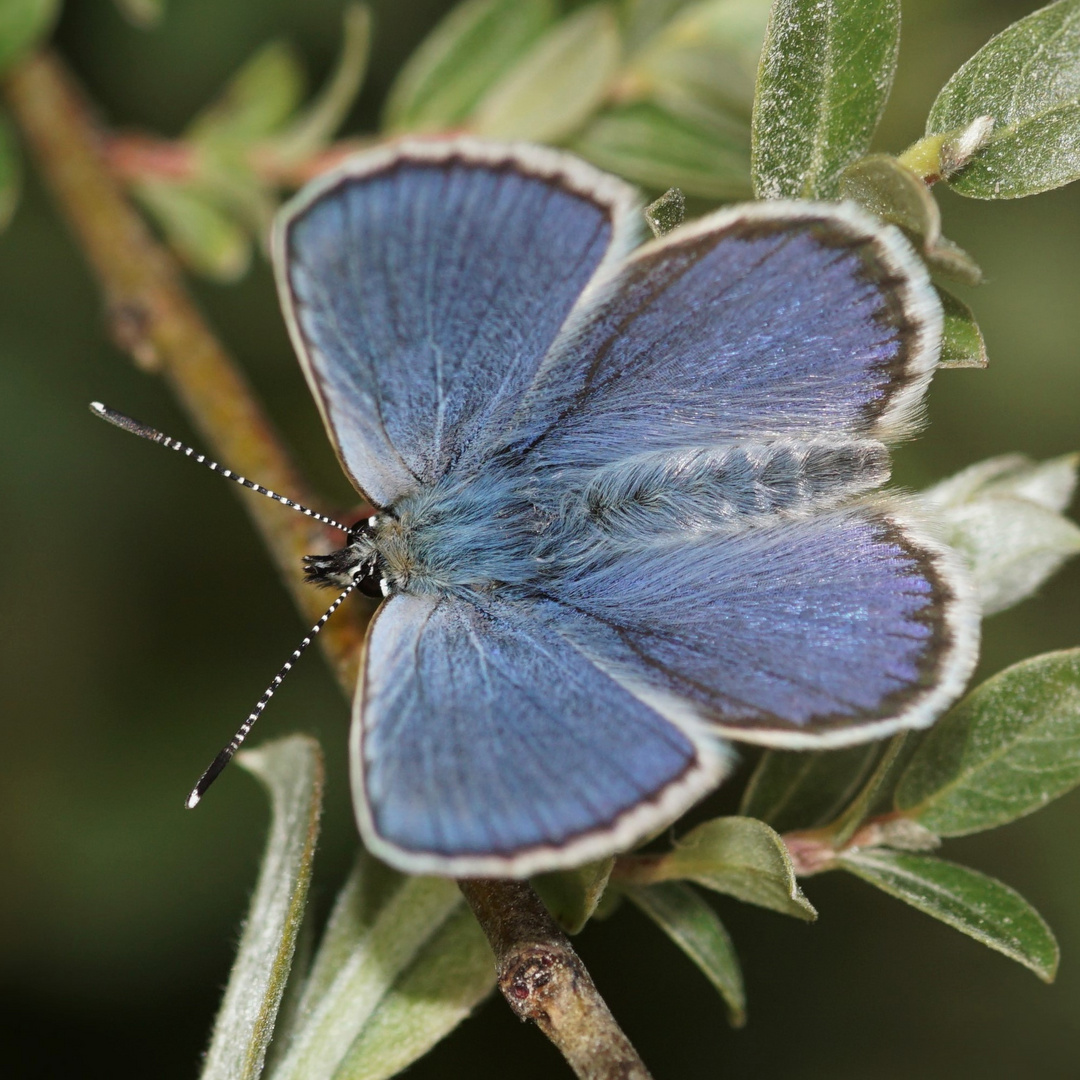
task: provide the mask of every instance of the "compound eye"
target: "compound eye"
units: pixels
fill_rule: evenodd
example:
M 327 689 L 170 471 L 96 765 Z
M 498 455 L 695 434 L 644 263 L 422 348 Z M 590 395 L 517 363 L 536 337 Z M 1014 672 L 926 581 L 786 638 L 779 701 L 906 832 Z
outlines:
M 350 544 L 355 543 L 359 540 L 371 536 L 373 532 L 373 525 L 376 518 L 371 518 L 357 522 L 351 526 L 348 532 L 348 541 Z
M 377 559 L 373 558 L 368 561 L 354 574 L 353 579 L 359 592 L 366 596 L 381 598 L 387 595 L 386 583 Z

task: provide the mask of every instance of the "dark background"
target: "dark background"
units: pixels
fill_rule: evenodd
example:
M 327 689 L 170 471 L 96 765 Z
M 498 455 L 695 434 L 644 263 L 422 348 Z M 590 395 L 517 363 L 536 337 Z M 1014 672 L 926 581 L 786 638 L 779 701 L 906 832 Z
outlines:
M 209 477 L 92 419 L 85 406 L 96 397 L 185 439 L 193 436 L 161 383 L 140 373 L 104 339 L 95 283 L 32 177 L 18 216 L 0 243 L 0 584 L 2 599 L 0 803 L 0 1070 L 16 1077 L 195 1077 L 264 839 L 267 808 L 253 780 L 237 769 L 199 814 L 180 807 L 193 778 L 245 713 L 303 630 L 232 492 Z M 822 917 L 811 927 L 722 898 L 716 902 L 742 956 L 749 992 L 750 1026 L 732 1033 L 708 983 L 641 916 L 628 910 L 584 933 L 578 945 L 614 1010 L 660 1080 L 730 1077 L 1045 1078 L 1080 1076 L 1080 793 L 990 835 L 949 843 L 944 854 L 1003 878 L 1030 898 L 1057 931 L 1065 956 L 1056 986 L 853 879 L 832 875 L 809 881 L 806 890 Z M 942 372 L 934 382 L 929 433 L 899 453 L 899 482 L 917 487 L 990 455 L 1019 450 L 1041 459 L 1080 448 L 1080 185 L 1018 202 L 978 203 L 942 194 L 947 234 L 977 257 L 990 280 L 969 294 L 989 342 L 989 370 Z M 174 134 L 266 38 L 287 35 L 302 49 L 314 83 L 333 62 L 340 22 L 338 0 L 171 0 L 161 28 L 146 34 L 126 25 L 106 0 L 71 0 L 58 41 L 112 124 Z M 282 329 L 265 265 L 236 287 L 195 286 L 201 305 L 244 367 L 329 508 L 351 502 Z M 907 1 L 899 80 L 878 143 L 895 152 L 916 138 L 939 86 L 985 39 L 1036 5 L 1002 0 Z M 261 737 L 302 729 L 319 734 L 330 761 L 330 795 L 312 914 L 321 916 L 345 872 L 353 837 L 343 778 L 347 708 L 321 660 L 312 656 L 274 702 Z M 569 1075 L 540 1035 L 519 1025 L 495 999 L 409 1074 L 419 1078 Z M 1080 644 L 1080 561 L 1023 605 L 987 623 L 983 674 L 1037 652 Z M 447 4 L 442 0 L 381 0 L 371 77 L 347 130 L 370 130 L 393 72 Z M 737 782 L 715 804 L 730 809 Z

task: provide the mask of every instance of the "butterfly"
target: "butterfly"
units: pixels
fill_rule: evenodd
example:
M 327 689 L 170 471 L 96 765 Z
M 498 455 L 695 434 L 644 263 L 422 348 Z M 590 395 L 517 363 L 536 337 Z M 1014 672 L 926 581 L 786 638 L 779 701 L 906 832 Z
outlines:
M 282 307 L 303 370 L 345 472 L 376 513 L 351 529 L 341 550 L 307 560 L 310 580 L 382 594 L 364 646 L 350 737 L 351 779 L 360 833 L 372 853 L 407 872 L 515 877 L 580 864 L 632 846 L 672 821 L 722 780 L 734 759 L 728 740 L 799 749 L 840 747 L 928 725 L 961 691 L 976 658 L 978 617 L 963 570 L 910 499 L 876 491 L 890 475 L 887 445 L 915 431 L 939 351 L 943 313 L 923 265 L 902 235 L 851 204 L 770 202 L 719 210 L 642 245 L 640 201 L 630 186 L 559 150 L 458 139 L 405 141 L 359 155 L 298 193 L 276 221 L 272 255 Z

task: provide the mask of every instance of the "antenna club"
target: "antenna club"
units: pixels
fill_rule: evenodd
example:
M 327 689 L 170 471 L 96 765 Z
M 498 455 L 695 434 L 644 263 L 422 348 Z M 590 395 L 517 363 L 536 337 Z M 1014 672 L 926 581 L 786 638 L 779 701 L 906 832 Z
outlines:
M 185 809 L 192 810 L 201 802 L 202 795 L 196 788 L 188 796 L 185 802 Z
M 231 481 L 272 499 L 302 514 L 347 534 L 349 527 L 258 484 L 209 459 L 185 444 L 106 406 L 102 402 L 90 402 L 90 412 L 119 428 L 179 453 Z

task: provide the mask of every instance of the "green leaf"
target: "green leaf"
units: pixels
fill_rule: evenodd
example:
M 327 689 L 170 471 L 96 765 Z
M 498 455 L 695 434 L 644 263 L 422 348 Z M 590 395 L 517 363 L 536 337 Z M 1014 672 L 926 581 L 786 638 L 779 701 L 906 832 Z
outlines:
M 936 287 L 942 305 L 944 317 L 943 333 L 939 366 L 945 368 L 985 368 L 988 363 L 985 341 L 969 306 L 942 288 Z
M 657 104 L 642 102 L 602 112 L 571 145 L 574 150 L 600 167 L 650 189 L 661 191 L 677 186 L 688 195 L 712 199 L 730 199 L 750 196 L 750 185 L 747 128 L 733 120 L 708 124 L 675 115 Z
M 707 111 L 732 113 L 744 122 L 749 118 L 753 98 L 755 77 L 770 6 L 769 0 L 705 0 L 682 8 L 646 45 L 631 55 L 619 76 L 620 100 L 652 99 L 683 114 L 695 108 Z
M 991 829 L 1032 812 L 1080 784 L 1080 648 L 1035 657 L 1016 664 L 983 683 L 960 702 L 928 733 L 902 776 L 895 794 L 895 808 L 940 836 L 955 836 Z
M 343 17 L 343 39 L 336 67 L 328 82 L 287 129 L 273 141 L 274 152 L 283 160 L 301 160 L 327 145 L 343 122 L 361 89 L 366 75 L 371 43 L 371 11 L 365 4 L 350 3 L 345 9 Z
M 679 188 L 669 188 L 664 194 L 645 207 L 644 215 L 651 231 L 656 238 L 663 236 L 680 226 L 685 221 L 685 196 Z
M 595 912 L 605 892 L 614 864 L 614 859 L 610 857 L 572 870 L 539 875 L 531 879 L 531 883 L 552 915 L 569 934 L 576 934 L 582 929 Z
M 816 919 L 816 912 L 799 888 L 789 854 L 781 837 L 764 823 L 748 817 L 724 817 L 703 823 L 677 842 L 669 854 L 658 856 L 627 856 L 619 863 L 620 878 L 635 884 L 648 884 L 676 880 L 691 880 L 703 886 L 776 911 L 806 920 Z
M 770 750 L 763 754 L 744 792 L 739 810 L 742 815 L 762 820 L 780 832 L 815 828 L 833 822 L 858 793 L 873 770 L 882 749 L 882 743 L 868 743 L 844 749 L 812 752 Z
M 369 933 L 379 914 L 401 887 L 405 879 L 403 875 L 374 859 L 364 849 L 360 849 L 360 855 L 354 868 L 337 897 L 306 978 L 289 1032 L 279 1032 L 279 1038 L 288 1035 L 290 1039 L 295 1030 L 307 1022 L 357 948 L 357 943 Z
M 0 233 L 6 228 L 14 215 L 20 197 L 22 174 L 20 154 L 13 127 L 5 115 L 0 112 Z
M 621 49 L 618 23 L 611 5 L 602 3 L 589 6 L 563 19 L 538 40 L 516 66 L 486 92 L 473 113 L 469 126 L 479 135 L 495 139 L 512 138 L 543 142 L 561 141 L 582 127 L 604 102 L 619 65 Z
M 958 506 L 986 497 L 1013 498 L 1029 502 L 1051 511 L 1062 512 L 1071 502 L 1076 489 L 1080 455 L 1073 453 L 1042 462 L 1034 462 L 1028 457 L 1018 454 L 1000 455 L 972 465 L 924 491 L 923 497 L 942 509 Z
M 710 981 L 727 1005 L 731 1026 L 738 1028 L 744 1026 L 746 1019 L 746 1002 L 741 969 L 729 935 L 710 905 L 689 886 L 674 882 L 626 888 L 626 895 L 678 945 Z
M 1026 966 L 1047 983 L 1054 980 L 1059 960 L 1059 949 L 1052 932 L 1040 915 L 1023 897 L 1001 882 L 968 868 L 929 856 L 872 849 L 856 849 L 842 855 L 839 863 L 846 870 L 899 899 Z
M 165 8 L 164 0 L 115 0 L 116 6 L 128 21 L 141 28 L 153 28 L 161 21 Z
M 495 968 L 491 949 L 473 914 L 466 907 L 458 908 L 424 945 L 413 962 L 379 1004 L 333 1076 L 335 1080 L 386 1080 L 399 1074 L 453 1030 L 495 987 Z
M 1006 609 L 1031 594 L 1071 556 L 1080 552 L 1080 528 L 1057 511 L 1070 499 L 1076 478 L 1077 457 L 1073 455 L 1038 464 L 1018 455 L 1009 455 L 974 466 L 922 493 L 946 529 L 945 539 L 967 559 L 985 616 Z
M 1011 25 L 991 40 L 952 76 L 932 106 L 927 123 L 927 135 L 950 133 L 987 114 L 995 123 L 988 139 L 966 167 L 947 180 L 960 195 L 983 199 L 1016 198 L 1059 187 L 1080 177 L 1080 0 L 1059 0 Z
M 964 251 L 941 235 L 941 219 L 938 204 L 926 183 L 917 175 L 894 157 L 884 154 L 876 154 L 860 159 L 840 173 L 839 196 L 857 202 L 881 218 L 900 227 L 920 250 L 924 258 L 936 272 L 971 285 L 978 285 L 983 278 L 980 269 Z
M 463 902 L 455 883 L 447 879 L 393 875 L 388 881 L 374 860 L 365 860 L 358 881 L 350 881 L 337 908 L 323 949 L 317 954 L 286 1051 L 271 1075 L 272 1080 L 305 1080 L 333 1076 L 378 1009 L 438 931 Z M 377 874 L 377 881 L 369 888 L 364 888 L 363 876 L 369 873 Z
M 873 808 L 892 787 L 906 757 L 904 751 L 908 733 L 902 732 L 893 736 L 888 742 L 872 773 L 851 803 L 830 827 L 829 831 L 833 844 L 838 848 L 846 846 L 869 816 Z M 937 839 L 932 837 L 930 843 L 935 844 Z M 921 835 L 926 830 L 917 830 Z
M 1072 556 L 1080 552 L 1080 529 L 1066 517 L 1021 500 L 1005 498 L 987 498 L 951 511 L 947 518 L 947 542 L 966 556 L 971 565 L 984 617 L 1005 610 L 1031 595 Z
M 622 25 L 628 49 L 636 49 L 645 42 L 654 37 L 680 10 L 689 4 L 691 0 L 624 0 L 622 7 Z
M 270 796 L 272 812 L 271 828 L 257 884 L 201 1075 L 203 1080 L 255 1080 L 260 1074 L 291 964 L 308 892 L 322 802 L 323 766 L 318 744 L 307 736 L 292 736 L 237 755 L 237 762 L 263 782 Z
M 60 9 L 60 0 L 0 0 L 0 75 L 42 41 L 52 30 Z
M 277 131 L 290 119 L 301 102 L 304 92 L 304 78 L 296 53 L 287 42 L 275 41 L 264 46 L 251 57 L 230 80 L 219 99 L 199 114 L 187 128 L 188 137 L 197 142 L 221 142 L 233 147 L 263 138 Z
M 250 263 L 252 251 L 248 234 L 204 195 L 187 186 L 158 181 L 145 181 L 133 186 L 133 192 L 161 227 L 169 243 L 185 263 L 196 272 L 213 280 L 224 283 L 236 281 L 244 275 Z
M 842 170 L 866 152 L 885 105 L 892 82 L 899 46 L 900 0 L 774 0 L 758 74 L 752 133 L 752 160 L 755 191 L 759 198 L 836 198 Z
M 408 60 L 391 87 L 383 115 L 383 127 L 392 133 L 446 129 L 462 123 L 485 92 L 504 74 L 513 69 L 519 59 L 556 19 L 554 0 L 468 0 L 450 11 Z

